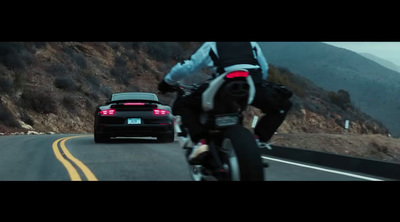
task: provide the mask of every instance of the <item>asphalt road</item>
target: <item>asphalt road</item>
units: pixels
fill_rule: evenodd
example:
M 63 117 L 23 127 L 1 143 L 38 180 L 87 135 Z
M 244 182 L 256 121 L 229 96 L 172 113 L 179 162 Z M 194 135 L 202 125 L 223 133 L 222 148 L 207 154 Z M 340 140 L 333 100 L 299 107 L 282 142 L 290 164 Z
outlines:
M 0 137 L 0 181 L 69 181 L 73 180 L 80 181 L 191 181 L 187 165 L 184 159 L 183 150 L 179 147 L 178 142 L 170 143 L 158 143 L 154 138 L 128 138 L 114 139 L 111 143 L 95 144 L 91 134 L 81 135 L 67 135 L 28 135 L 6 136 Z M 270 167 L 265 169 L 266 179 L 270 181 L 347 181 L 356 180 L 360 181 L 371 180 L 380 180 L 380 178 L 323 168 L 316 166 L 268 157 L 263 157 L 265 161 L 269 163 Z

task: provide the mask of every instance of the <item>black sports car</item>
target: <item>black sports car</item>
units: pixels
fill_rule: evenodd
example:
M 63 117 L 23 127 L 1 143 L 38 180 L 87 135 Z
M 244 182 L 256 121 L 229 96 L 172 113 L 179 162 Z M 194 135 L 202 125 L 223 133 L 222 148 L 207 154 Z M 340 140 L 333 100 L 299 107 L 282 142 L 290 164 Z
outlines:
M 174 142 L 174 125 L 173 118 L 170 106 L 162 104 L 154 93 L 134 92 L 125 92 L 112 94 L 109 101 L 104 105 L 98 106 L 95 113 L 94 130 L 94 141 L 97 143 L 105 142 L 109 141 L 111 137 L 157 137 L 157 140 L 161 142 Z

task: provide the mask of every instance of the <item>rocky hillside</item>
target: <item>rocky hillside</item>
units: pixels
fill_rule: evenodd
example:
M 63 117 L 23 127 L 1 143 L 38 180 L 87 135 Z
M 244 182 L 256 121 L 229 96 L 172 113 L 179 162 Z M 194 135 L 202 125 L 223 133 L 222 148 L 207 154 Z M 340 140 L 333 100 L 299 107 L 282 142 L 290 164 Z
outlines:
M 143 91 L 156 92 L 156 84 L 175 62 L 188 57 L 197 43 L 140 43 L 106 42 L 71 42 L 31 43 L 26 42 L 22 43 L 0 43 L 0 95 L 1 99 L 0 110 L 0 131 L 6 134 L 23 129 L 46 132 L 65 133 L 92 133 L 94 109 L 97 105 L 105 102 L 112 93 L 126 91 Z M 169 98 L 160 95 L 161 99 Z
M 2 42 L 0 46 L 0 133 L 7 134 L 32 131 L 62 133 L 93 133 L 93 115 L 97 105 L 105 102 L 110 95 L 115 92 L 132 91 L 142 91 L 158 93 L 156 87 L 161 79 L 175 63 L 189 57 L 198 47 L 201 43 L 177 42 L 62 42 L 43 43 L 39 42 L 7 43 Z M 389 132 L 387 128 L 353 106 L 351 100 L 351 96 L 346 91 L 330 92 L 318 87 L 308 80 L 293 74 L 288 69 L 275 67 L 271 63 L 269 73 L 269 81 L 280 83 L 285 85 L 295 93 L 293 99 L 294 105 L 287 118 L 277 132 L 282 133 L 329 133 L 340 134 L 344 133 L 345 120 L 350 120 L 349 134 L 380 134 L 386 136 Z M 250 108 L 246 113 L 245 123 L 249 128 L 252 116 L 261 114 L 258 110 Z M 173 95 L 165 95 L 157 94 L 164 103 L 170 103 Z M 200 81 L 208 76 L 206 71 L 191 80 Z
M 277 68 L 270 64 L 268 80 L 269 81 L 284 85 L 295 93 L 292 99 L 293 107 L 290 111 L 285 121 L 278 130 L 279 133 L 332 133 L 337 134 L 345 133 L 345 121 L 349 119 L 349 127 L 346 133 L 357 134 L 375 134 L 388 135 L 389 131 L 385 126 L 378 121 L 374 119 L 357 108 L 352 105 L 351 96 L 346 90 L 340 90 L 336 92 L 324 90 L 305 78 L 295 75 L 285 68 Z M 248 115 L 249 119 L 253 115 L 261 116 L 260 112 L 254 109 L 250 109 Z
M 263 42 L 259 45 L 264 49 L 264 53 L 271 63 L 277 66 L 285 67 L 289 69 L 293 72 L 312 81 L 327 90 L 337 91 L 343 89 L 350 93 L 354 105 L 385 125 L 395 137 L 400 137 L 400 126 L 399 122 L 400 106 L 398 96 L 400 93 L 400 74 L 358 54 L 349 50 L 318 42 Z

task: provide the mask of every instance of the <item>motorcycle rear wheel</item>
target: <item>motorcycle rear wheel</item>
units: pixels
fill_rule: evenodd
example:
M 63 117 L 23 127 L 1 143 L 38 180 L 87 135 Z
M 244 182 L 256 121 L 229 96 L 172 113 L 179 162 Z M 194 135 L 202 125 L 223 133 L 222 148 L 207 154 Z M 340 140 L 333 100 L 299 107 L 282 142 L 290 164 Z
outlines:
M 261 157 L 258 146 L 255 141 L 254 136 L 249 130 L 242 126 L 238 125 L 227 130 L 224 135 L 225 137 L 222 143 L 221 149 L 227 154 L 224 162 L 226 162 L 228 166 L 228 170 L 230 174 L 230 180 L 235 181 L 264 181 L 264 170 Z

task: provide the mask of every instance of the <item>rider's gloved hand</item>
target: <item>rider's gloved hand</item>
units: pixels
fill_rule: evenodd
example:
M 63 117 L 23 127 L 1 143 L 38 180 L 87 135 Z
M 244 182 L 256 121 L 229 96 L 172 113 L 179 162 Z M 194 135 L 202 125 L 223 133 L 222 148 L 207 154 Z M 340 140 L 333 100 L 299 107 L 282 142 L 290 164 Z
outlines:
M 170 84 L 166 83 L 164 79 L 158 84 L 158 90 L 163 94 L 167 93 L 168 92 L 173 92 L 177 90 L 176 87 L 177 86 L 168 85 Z

